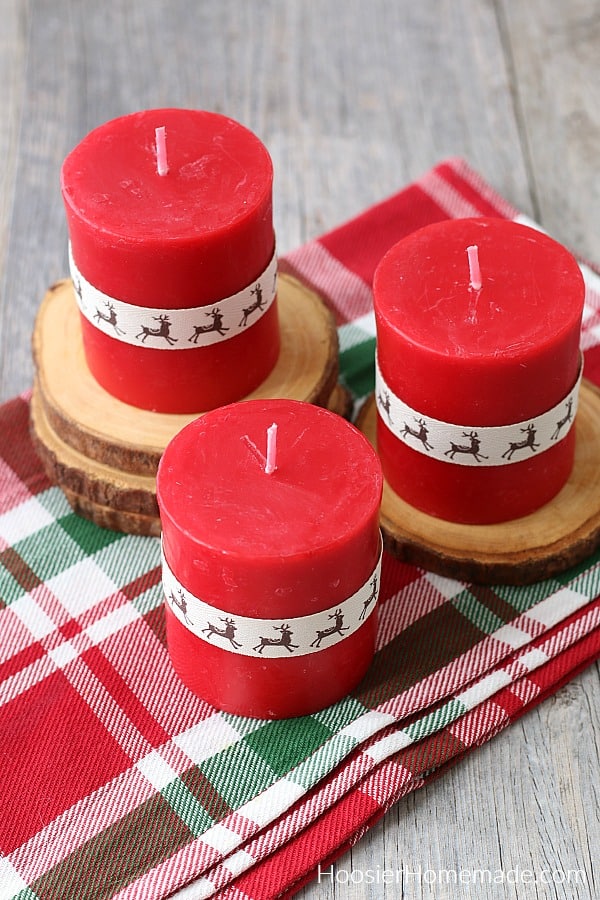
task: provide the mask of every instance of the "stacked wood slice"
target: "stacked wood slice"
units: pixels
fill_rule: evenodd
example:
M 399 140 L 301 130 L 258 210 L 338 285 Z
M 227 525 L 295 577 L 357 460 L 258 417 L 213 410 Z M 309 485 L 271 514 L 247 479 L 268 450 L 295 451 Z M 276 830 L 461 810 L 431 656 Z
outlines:
M 203 411 L 189 415 L 158 413 L 135 408 L 112 397 L 93 378 L 85 360 L 79 315 L 70 279 L 55 284 L 45 295 L 38 314 L 33 335 L 33 350 L 36 373 L 31 406 L 31 433 L 48 476 L 60 485 L 74 510 L 100 526 L 135 534 L 159 535 L 160 527 L 154 480 L 163 450 L 174 435 Z M 350 396 L 338 383 L 338 340 L 334 319 L 319 297 L 294 279 L 281 274 L 278 291 L 281 349 L 277 365 L 265 382 L 245 399 L 277 397 L 300 400 L 329 408 L 342 415 L 350 414 Z
M 380 518 L 385 548 L 398 559 L 446 576 L 482 584 L 525 584 L 551 577 L 586 559 L 600 545 L 600 468 L 597 463 L 600 453 L 600 390 L 583 379 L 576 422 L 577 434 L 575 462 L 570 479 L 554 499 L 530 515 L 503 523 L 487 525 L 472 525 L 452 523 L 431 516 L 414 508 L 403 500 L 385 482 Z M 376 401 L 372 396 L 362 408 L 357 425 L 376 447 Z

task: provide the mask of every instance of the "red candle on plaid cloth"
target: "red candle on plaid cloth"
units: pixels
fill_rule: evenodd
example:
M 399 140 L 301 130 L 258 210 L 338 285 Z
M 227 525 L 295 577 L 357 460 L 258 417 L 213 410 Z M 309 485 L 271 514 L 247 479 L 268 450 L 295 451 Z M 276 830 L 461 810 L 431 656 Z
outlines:
M 84 347 L 88 364 L 97 381 L 112 395 L 135 406 L 166 412 L 198 412 L 242 398 L 260 384 L 274 367 L 279 352 L 279 333 L 275 301 L 274 238 L 272 219 L 272 165 L 268 152 L 256 136 L 235 121 L 216 113 L 179 109 L 159 109 L 140 112 L 110 121 L 88 134 L 63 162 L 61 183 L 70 233 L 73 281 L 80 300 Z
M 382 487 L 381 464 L 369 443 L 353 425 L 329 411 L 297 401 L 275 400 L 238 403 L 208 413 L 184 428 L 167 446 L 158 471 L 157 490 L 163 533 L 163 566 L 168 646 L 174 667 L 189 688 L 215 706 L 234 713 L 267 719 L 302 715 L 327 706 L 347 694 L 365 673 L 374 652 L 376 628 L 375 605 L 379 586 L 380 540 L 378 518 Z
M 460 219 L 427 226 L 396 244 L 382 259 L 375 274 L 374 291 L 379 366 L 377 440 L 386 481 L 401 498 L 425 512 L 451 521 L 479 524 L 510 520 L 532 512 L 551 499 L 568 480 L 574 459 L 576 388 L 580 366 L 579 339 L 585 287 L 577 262 L 566 249 L 542 233 L 517 223 L 494 219 Z

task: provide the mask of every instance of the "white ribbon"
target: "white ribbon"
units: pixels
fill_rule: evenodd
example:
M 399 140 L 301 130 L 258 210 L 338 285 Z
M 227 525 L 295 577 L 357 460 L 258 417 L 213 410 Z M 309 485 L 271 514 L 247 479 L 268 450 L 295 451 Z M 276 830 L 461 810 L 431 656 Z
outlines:
M 555 406 L 538 416 L 513 424 L 498 426 L 477 426 L 452 424 L 431 417 L 413 409 L 397 397 L 385 381 L 377 361 L 376 372 L 375 397 L 379 416 L 388 429 L 401 441 L 420 453 L 434 459 L 464 466 L 487 467 L 513 464 L 540 454 L 565 438 L 574 422 L 576 413 L 583 366 L 581 365 L 576 383 L 568 395 Z
M 302 656 L 324 650 L 348 638 L 362 626 L 374 611 L 379 592 L 382 552 L 375 568 L 363 586 L 350 597 L 323 611 L 300 617 L 283 617 L 275 619 L 252 618 L 221 610 L 204 602 L 181 585 L 162 554 L 162 580 L 166 602 L 180 623 L 201 640 L 236 654 L 263 659 Z
M 76 265 L 69 244 L 69 262 L 71 276 L 79 308 L 88 321 L 101 332 L 124 343 L 156 349 L 181 350 L 208 346 L 234 337 L 248 329 L 265 314 L 275 299 L 277 287 L 277 258 L 275 252 L 265 271 L 252 283 L 236 294 L 207 305 L 190 308 L 153 308 L 133 305 L 103 293 L 86 280 Z

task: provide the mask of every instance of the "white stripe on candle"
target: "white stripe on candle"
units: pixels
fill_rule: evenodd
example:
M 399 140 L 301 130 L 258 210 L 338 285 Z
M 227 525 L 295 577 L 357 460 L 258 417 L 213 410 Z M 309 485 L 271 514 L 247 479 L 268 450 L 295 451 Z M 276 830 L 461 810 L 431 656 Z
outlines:
M 257 279 L 236 294 L 203 306 L 191 308 L 158 308 L 133 305 L 103 293 L 87 281 L 76 264 L 69 244 L 69 265 L 77 302 L 81 312 L 94 327 L 116 340 L 133 345 L 168 350 L 190 350 L 215 344 L 232 338 L 250 328 L 267 312 L 276 298 L 277 286 L 277 258 L 275 253 L 266 268 Z M 169 323 L 169 341 L 156 330 L 161 317 Z
M 381 575 L 381 548 L 377 563 L 365 582 L 354 594 L 321 611 L 300 617 L 268 618 L 255 618 L 236 614 L 229 609 L 222 610 L 195 596 L 180 583 L 167 562 L 162 548 L 162 581 L 166 603 L 180 623 L 198 638 L 231 653 L 263 659 L 287 657 L 292 653 L 283 640 L 277 638 L 285 632 L 291 636 L 294 656 L 303 656 L 324 650 L 350 637 L 363 626 L 375 610 L 378 598 Z
M 449 464 L 485 467 L 509 465 L 542 453 L 566 437 L 575 420 L 583 366 L 581 365 L 576 382 L 570 392 L 555 406 L 529 419 L 506 425 L 482 426 L 444 422 L 412 408 L 393 392 L 387 383 L 376 360 L 376 374 L 375 397 L 379 417 L 396 438 L 420 453 Z

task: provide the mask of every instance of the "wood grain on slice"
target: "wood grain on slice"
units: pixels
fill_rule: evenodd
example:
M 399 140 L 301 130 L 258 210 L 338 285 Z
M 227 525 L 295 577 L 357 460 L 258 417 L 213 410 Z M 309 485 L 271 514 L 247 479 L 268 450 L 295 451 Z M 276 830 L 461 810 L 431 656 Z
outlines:
M 47 415 L 39 381 L 35 382 L 31 402 L 31 433 L 34 444 L 49 478 L 60 486 L 74 511 L 101 527 L 133 534 L 154 536 L 160 534 L 160 521 L 156 495 L 155 472 L 136 473 L 123 470 L 109 463 L 88 456 L 68 443 L 54 430 L 53 423 Z M 352 396 L 344 386 L 336 383 L 326 405 L 332 412 L 348 418 L 352 408 Z
M 98 505 L 146 516 L 157 517 L 158 513 L 155 491 L 155 476 L 124 472 L 97 460 L 89 458 L 63 441 L 52 428 L 46 416 L 38 384 L 35 383 L 31 401 L 31 433 L 38 453 L 50 478 L 72 494 L 79 495 Z
M 381 513 L 381 522 L 385 548 L 398 559 L 449 577 L 480 583 L 525 584 L 551 577 L 582 561 L 600 546 L 600 390 L 583 380 L 576 423 L 577 438 L 574 468 L 569 481 L 554 499 L 532 514 L 512 521 L 489 525 L 469 525 L 453 523 L 433 517 L 414 508 L 403 500 L 385 482 Z M 376 443 L 376 409 L 374 398 L 370 398 L 361 411 L 358 426 L 375 447 Z
M 83 496 L 63 487 L 63 491 L 70 505 L 75 513 L 93 522 L 97 526 L 111 530 L 141 536 L 160 536 L 161 530 L 160 518 L 156 516 L 149 516 L 138 513 L 123 511 L 96 503 Z
M 33 349 L 38 385 L 38 400 L 43 406 L 46 419 L 53 432 L 66 444 L 90 460 L 95 460 L 123 472 L 145 475 L 154 475 L 164 448 L 174 435 L 202 412 L 184 415 L 158 413 L 133 407 L 114 398 L 99 385 L 90 373 L 85 359 L 79 317 L 71 282 L 66 279 L 53 286 L 46 294 L 39 310 L 33 336 Z M 281 275 L 279 281 L 278 302 L 281 342 L 281 350 L 278 362 L 269 377 L 253 392 L 243 399 L 262 399 L 276 397 L 301 400 L 327 407 L 338 378 L 338 337 L 333 316 L 318 296 L 289 276 Z

